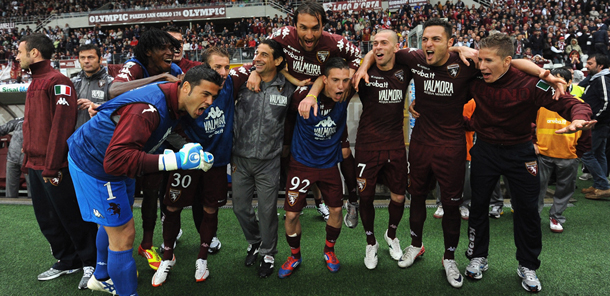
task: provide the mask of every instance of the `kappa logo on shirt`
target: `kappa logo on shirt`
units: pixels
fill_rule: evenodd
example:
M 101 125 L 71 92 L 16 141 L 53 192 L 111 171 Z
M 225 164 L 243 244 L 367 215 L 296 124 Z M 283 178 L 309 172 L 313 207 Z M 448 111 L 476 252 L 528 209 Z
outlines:
M 157 111 L 157 110 L 153 105 L 149 104 L 149 108 L 148 109 L 144 109 L 142 112 L 142 114 L 146 113 L 147 112 L 151 112 L 153 113 Z
M 211 107 L 209 112 L 205 119 L 206 120 L 211 119 L 209 118 L 215 119 L 220 117 L 223 116 L 224 112 L 217 106 L 215 107 Z
M 97 209 L 93 209 L 93 213 L 95 217 L 96 216 L 98 218 L 104 219 L 104 217 Z
M 66 99 L 67 98 L 61 97 L 56 103 L 56 105 L 62 105 L 69 106 L 69 104 Z

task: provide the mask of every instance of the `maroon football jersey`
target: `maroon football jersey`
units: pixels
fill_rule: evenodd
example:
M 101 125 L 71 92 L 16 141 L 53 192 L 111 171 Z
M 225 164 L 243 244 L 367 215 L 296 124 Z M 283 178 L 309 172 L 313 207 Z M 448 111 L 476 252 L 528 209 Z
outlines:
M 141 66 L 138 64 L 134 62 L 126 62 L 121 69 L 118 75 L 115 77 L 114 82 L 127 82 L 139 79 L 144 78 L 144 72 Z
M 314 50 L 308 52 L 303 49 L 298 39 L 296 28 L 290 26 L 286 26 L 272 35 L 272 39 L 280 43 L 283 48 L 287 62 L 289 73 L 299 80 L 304 80 L 312 77 L 312 82 L 324 73 L 324 64 L 330 57 L 342 57 L 346 59 L 352 69 L 358 69 L 360 62 L 360 50 L 345 38 L 339 35 L 330 33 L 323 31 L 318 43 Z
M 359 95 L 363 108 L 357 133 L 356 149 L 369 150 L 392 150 L 405 149 L 403 128 L 404 116 L 404 100 L 407 93 L 407 88 L 411 79 L 411 74 L 409 68 L 397 64 L 391 71 L 383 71 L 374 65 L 368 70 L 369 80 L 368 84 L 362 79 L 359 84 Z
M 415 124 L 411 138 L 411 142 L 418 142 L 438 146 L 457 146 L 466 145 L 464 134 L 463 106 L 471 99 L 468 89 L 468 85 L 479 72 L 472 62 L 469 67 L 463 63 L 457 53 L 450 53 L 449 59 L 444 65 L 436 67 L 427 65 L 424 52 L 417 49 L 404 49 L 396 53 L 396 63 L 406 64 L 411 70 L 415 84 L 415 94 L 416 102 L 415 109 L 420 115 Z

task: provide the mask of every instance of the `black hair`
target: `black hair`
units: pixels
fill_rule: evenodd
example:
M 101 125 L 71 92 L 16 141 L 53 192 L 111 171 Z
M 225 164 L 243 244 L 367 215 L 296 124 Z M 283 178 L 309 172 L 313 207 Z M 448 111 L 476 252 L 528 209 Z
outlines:
M 310 1 L 306 1 L 298 7 L 294 12 L 294 26 L 296 26 L 298 22 L 298 18 L 299 14 L 308 14 L 317 18 L 321 21 L 320 27 L 324 27 L 327 22 L 327 17 L 323 7 L 320 3 Z
M 324 75 L 328 76 L 331 69 L 348 69 L 349 71 L 349 66 L 347 62 L 344 58 L 338 57 L 332 57 L 325 63 L 324 68 L 325 66 Z
M 274 60 L 281 57 L 282 58 L 282 62 L 276 67 L 278 72 L 285 68 L 286 63 L 286 59 L 283 50 L 281 46 L 277 41 L 270 39 L 265 39 L 259 44 L 265 44 L 269 46 L 272 50 L 273 52 L 273 58 Z
M 559 67 L 561 68 L 555 68 L 550 71 L 551 74 L 555 76 L 559 76 L 561 77 L 567 82 L 570 80 L 572 80 L 572 74 L 568 69 L 564 67 Z
M 87 45 L 83 45 L 78 48 L 78 54 L 79 54 L 83 51 L 91 50 L 95 50 L 96 53 L 99 59 L 100 58 L 101 60 L 101 51 L 99 47 L 93 44 L 85 44 Z
M 602 66 L 602 69 L 605 69 L 609 67 L 610 63 L 610 61 L 606 55 L 600 53 L 596 53 L 588 57 L 588 60 L 594 58 L 597 64 Z
M 150 51 L 152 51 L 155 49 L 162 49 L 164 46 L 169 45 L 173 46 L 175 48 L 179 48 L 181 45 L 179 41 L 174 38 L 168 33 L 156 28 L 152 28 L 143 32 L 134 49 L 134 54 L 136 58 L 144 65 L 148 65 L 148 58 L 146 54 Z
M 182 34 L 181 30 L 177 27 L 173 26 L 169 26 L 165 31 L 167 32 L 174 33 L 178 33 Z
M 196 86 L 200 85 L 201 81 L 204 80 L 211 82 L 219 86 L 222 86 L 224 80 L 217 72 L 213 70 L 206 64 L 202 64 L 194 67 L 187 71 L 180 85 L 182 86 L 185 82 L 189 82 L 189 83 L 193 89 Z
M 32 49 L 37 49 L 41 54 L 42 58 L 47 60 L 51 59 L 55 48 L 51 39 L 45 35 L 41 33 L 36 33 L 24 36 L 19 42 L 26 42 L 26 49 L 29 53 Z
M 423 30 L 424 30 L 428 27 L 435 26 L 439 26 L 443 27 L 448 41 L 452 36 L 452 25 L 450 24 L 446 21 L 442 20 L 439 18 L 432 18 L 425 22 L 423 26 Z

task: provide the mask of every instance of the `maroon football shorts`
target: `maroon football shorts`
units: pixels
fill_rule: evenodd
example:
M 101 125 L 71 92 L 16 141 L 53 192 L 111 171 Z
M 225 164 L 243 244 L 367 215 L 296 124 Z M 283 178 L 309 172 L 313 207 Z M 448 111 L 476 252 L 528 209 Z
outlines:
M 437 180 L 441 191 L 441 203 L 448 205 L 461 205 L 463 188 L 465 175 L 466 145 L 460 146 L 431 146 L 412 141 L 409 150 L 409 157 L 408 155 L 410 185 L 408 190 L 411 195 L 418 196 L 427 195 L 434 187 Z
M 357 164 L 357 181 L 359 192 L 361 197 L 374 197 L 375 193 L 375 187 L 378 181 L 387 186 L 392 193 L 400 195 L 404 195 L 407 187 L 407 158 L 405 149 L 377 151 L 369 151 L 357 149 L 355 157 Z
M 307 205 L 306 200 L 307 192 L 312 184 L 316 183 L 323 197 L 325 204 L 330 207 L 342 207 L 342 182 L 338 167 L 336 166 L 324 169 L 308 167 L 298 162 L 291 156 L 287 175 L 286 194 L 284 209 L 291 212 L 299 212 Z
M 227 173 L 227 166 L 212 167 L 207 173 L 200 170 L 178 170 L 170 173 L 167 189 L 164 199 L 164 204 L 168 206 L 181 207 L 191 206 L 194 198 L 198 198 L 204 206 L 209 207 L 218 208 L 224 206 L 227 202 L 227 192 L 228 188 Z

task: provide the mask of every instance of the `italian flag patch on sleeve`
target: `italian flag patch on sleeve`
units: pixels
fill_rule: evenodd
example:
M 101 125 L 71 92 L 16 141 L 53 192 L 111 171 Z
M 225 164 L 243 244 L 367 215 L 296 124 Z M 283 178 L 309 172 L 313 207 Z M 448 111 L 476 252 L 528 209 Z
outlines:
M 544 91 L 548 91 L 548 90 L 550 87 L 550 85 L 546 82 L 543 80 L 539 80 L 537 84 L 536 83 L 536 87 Z
M 72 88 L 70 86 L 64 85 L 55 85 L 54 87 L 54 91 L 55 95 L 62 95 L 71 96 L 72 92 Z

